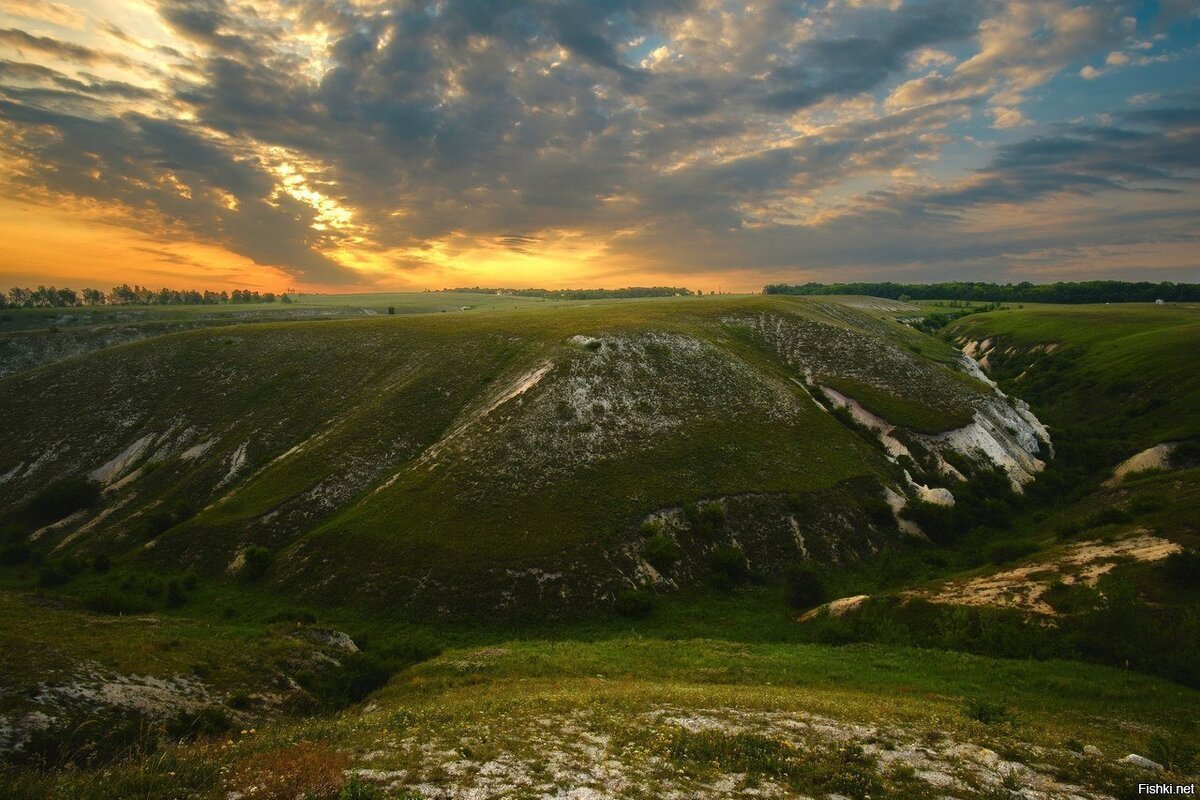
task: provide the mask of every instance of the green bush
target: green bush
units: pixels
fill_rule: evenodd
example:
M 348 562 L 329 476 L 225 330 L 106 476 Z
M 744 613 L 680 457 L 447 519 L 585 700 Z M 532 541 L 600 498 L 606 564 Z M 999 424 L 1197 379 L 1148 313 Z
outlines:
M 826 600 L 826 590 L 823 577 L 816 567 L 807 562 L 798 562 L 788 565 L 785 574 L 789 605 L 793 608 L 804 609 L 819 605 Z
M 707 563 L 711 573 L 711 581 L 715 588 L 728 591 L 738 585 L 746 583 L 750 577 L 750 571 L 745 553 L 738 547 L 730 545 L 724 545 L 716 548 L 710 553 L 707 559 Z
M 39 569 L 38 580 L 38 586 L 41 588 L 52 588 L 64 585 L 68 582 L 69 577 L 58 564 L 48 564 Z
M 61 519 L 80 509 L 91 507 L 99 500 L 101 489 L 99 483 L 80 477 L 71 477 L 51 483 L 37 493 L 29 502 L 27 507 L 30 517 L 37 523 L 48 524 Z
M 1171 554 L 1162 562 L 1162 569 L 1167 579 L 1181 586 L 1200 586 L 1200 551 L 1194 550 L 1183 550 Z
M 1084 523 L 1084 527 L 1090 529 L 1112 524 L 1116 524 L 1128 522 L 1132 520 L 1132 515 L 1127 511 L 1121 508 L 1113 506 L 1105 508 L 1097 511 L 1088 516 Z
M 165 602 L 168 607 L 173 608 L 177 608 L 185 604 L 187 599 L 179 580 L 175 579 L 171 579 L 166 586 L 166 591 Z
M 94 556 L 92 560 L 92 567 L 95 572 L 100 573 L 107 573 L 111 567 L 111 560 L 108 555 L 101 553 Z
M 720 532 L 726 526 L 726 511 L 720 502 L 704 502 L 687 508 L 686 514 L 691 525 L 692 531 L 703 541 L 710 543 L 715 541 Z
M 652 613 L 654 605 L 652 596 L 649 592 L 639 589 L 628 589 L 618 593 L 615 599 L 614 607 L 617 614 L 630 619 L 639 619 L 647 617 Z
M 1039 548 L 1035 543 L 1027 541 L 1002 541 L 991 544 L 988 549 L 988 560 L 993 564 L 998 565 L 1013 562 L 1037 552 Z
M 31 551 L 28 545 L 23 542 L 9 545 L 0 550 L 0 565 L 7 566 L 16 566 L 29 562 L 31 555 Z
M 218 736 L 229 732 L 234 729 L 235 723 L 226 711 L 218 706 L 206 706 L 193 711 L 181 711 L 166 724 L 167 732 L 176 739 L 191 739 Z
M 644 558 L 659 572 L 665 574 L 670 572 L 675 565 L 682 557 L 682 551 L 680 547 L 674 540 L 662 533 L 658 533 L 648 539 L 644 548 Z
M 1012 721 L 1011 713 L 1006 705 L 978 699 L 971 699 L 967 704 L 964 713 L 969 718 L 987 725 L 995 725 Z
M 247 580 L 256 581 L 264 576 L 271 562 L 271 553 L 267 548 L 260 546 L 251 546 L 244 551 L 244 565 L 241 573 Z
M 143 598 L 110 589 L 103 589 L 86 597 L 82 602 L 84 608 L 93 612 L 114 615 L 135 614 L 149 612 L 153 607 L 150 602 Z

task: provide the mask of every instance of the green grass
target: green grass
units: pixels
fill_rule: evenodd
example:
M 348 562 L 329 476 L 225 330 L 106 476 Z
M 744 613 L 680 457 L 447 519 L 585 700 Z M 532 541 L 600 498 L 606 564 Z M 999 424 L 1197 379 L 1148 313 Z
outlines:
M 161 566 L 184 562 L 220 576 L 244 546 L 265 546 L 276 555 L 265 580 L 285 591 L 300 584 L 333 599 L 394 608 L 405 603 L 423 574 L 437 586 L 438 605 L 473 605 L 505 569 L 567 574 L 604 594 L 610 578 L 592 568 L 634 534 L 646 513 L 725 496 L 794 496 L 833 491 L 830 500 L 855 505 L 849 481 L 899 477 L 874 448 L 816 407 L 794 381 L 799 371 L 774 348 L 747 334 L 741 319 L 803 319 L 818 336 L 834 336 L 851 348 L 837 362 L 854 373 L 867 400 L 915 427 L 942 428 L 962 422 L 962 398 L 982 389 L 949 367 L 948 347 L 861 312 L 798 298 L 722 297 L 552 303 L 481 295 L 478 313 L 427 314 L 314 322 L 273 322 L 192 330 L 114 347 L 5 378 L 0 420 L 21 433 L 0 444 L 0 471 L 47 457 L 54 472 L 97 466 L 145 435 L 156 438 L 141 456 L 142 469 L 127 487 L 109 497 L 128 499 L 71 547 Z M 515 378 L 544 362 L 556 365 L 543 383 L 465 428 Z M 147 518 L 183 503 L 200 513 L 179 521 L 148 550 Z M 630 359 L 570 343 L 573 335 L 600 337 L 642 353 Z M 580 385 L 605 404 L 559 413 Z M 920 378 L 879 370 L 881 352 L 906 360 Z M 208 440 L 212 446 L 195 460 L 180 460 L 181 450 Z M 542 591 L 531 577 L 514 604 L 521 607 Z M 29 472 L 8 488 L 18 492 L 43 479 Z M 914 379 L 930 384 L 929 393 L 905 399 Z M 437 462 L 419 459 L 443 437 Z M 230 474 L 237 453 L 244 453 L 245 468 Z M 356 560 L 364 550 L 377 556 L 369 565 Z
M 1050 425 L 1087 427 L 1119 440 L 1130 453 L 1159 442 L 1200 436 L 1200 376 L 1194 368 L 1192 355 L 1200 346 L 1200 306 L 1123 304 L 1110 306 L 1041 306 L 969 316 L 948 326 L 943 333 L 946 338 L 980 340 L 993 339 L 995 346 L 991 370 L 1006 388 L 1029 400 Z M 1030 352 L 1034 346 L 1058 344 L 1052 354 Z
M 900 543 L 876 530 L 858 502 L 898 475 L 874 447 L 813 404 L 800 386 L 805 358 L 782 347 L 752 320 L 796 323 L 819 351 L 837 353 L 818 377 L 893 422 L 932 432 L 956 425 L 983 388 L 953 370 L 954 349 L 867 310 L 847 308 L 825 298 L 686 298 L 558 303 L 481 295 L 469 312 L 441 313 L 437 302 L 468 300 L 440 295 L 307 297 L 301 305 L 365 317 L 317 322 L 281 320 L 177 332 L 0 378 L 0 424 L 16 433 L 0 443 L 0 474 L 45 453 L 53 471 L 96 466 L 148 432 L 164 434 L 142 457 L 143 473 L 101 502 L 120 506 L 57 553 L 49 551 L 78 527 L 45 533 L 33 547 L 60 566 L 64 555 L 110 554 L 110 571 L 83 570 L 59 587 L 39 589 L 37 563 L 0 568 L 0 714 L 29 708 L 37 685 L 87 673 L 199 678 L 231 714 L 243 695 L 278 692 L 285 674 L 321 693 L 304 715 L 251 707 L 253 733 L 136 750 L 107 767 L 0 772 L 0 794 L 35 797 L 221 797 L 274 773 L 321 797 L 338 797 L 350 768 L 383 770 L 398 797 L 425 787 L 483 785 L 489 770 L 523 769 L 542 793 L 603 781 L 586 770 L 598 764 L 625 775 L 631 797 L 653 797 L 665 787 L 702 797 L 724 780 L 744 792 L 775 784 L 792 793 L 919 797 L 937 795 L 911 768 L 883 766 L 887 747 L 942 752 L 969 742 L 1069 783 L 1120 796 L 1139 778 L 1112 763 L 1130 751 L 1182 765 L 1189 761 L 1200 692 L 1132 671 L 1070 661 L 1005 659 L 903 646 L 897 625 L 878 634 L 879 643 L 815 644 L 770 569 L 795 557 L 792 529 L 765 536 L 760 521 L 796 517 L 832 596 L 883 594 L 1001 569 L 1004 548 L 1045 559 L 1083 538 L 1115 537 L 1143 528 L 1193 548 L 1200 542 L 1197 469 L 1132 476 L 1113 490 L 1098 484 L 1115 460 L 1162 437 L 1195 435 L 1195 379 L 1185 361 L 1197 332 L 1194 308 L 1031 307 L 973 315 L 949 325 L 944 339 L 996 339 L 996 376 L 1051 424 L 1060 458 L 1026 496 L 1004 500 L 1008 529 L 982 522 L 942 547 Z M 630 620 L 595 602 L 612 559 L 657 535 L 679 541 L 678 590 L 650 592 L 650 615 Z M 1155 565 L 1129 564 L 1116 570 L 1146 600 L 1174 614 L 1195 607 L 1196 593 Z M 348 632 L 366 651 L 358 672 L 310 674 L 314 649 L 340 657 L 309 638 L 314 625 Z M 542 383 L 448 439 L 435 463 L 416 460 L 520 376 L 549 360 L 556 365 Z M 598 392 L 637 386 L 630 403 L 611 412 L 558 407 L 568 380 Z M 734 590 L 711 581 L 709 551 L 730 554 L 734 543 L 751 556 L 748 584 Z M 946 755 L 958 797 L 998 796 L 1014 786 L 982 784 L 966 760 Z M 151 610 L 128 617 L 90 613 L 84 607 L 105 590 L 135 594 Z M 360 706 L 338 712 L 351 677 L 367 682 L 420 658 Z M 234 556 L 249 543 L 267 547 L 270 560 L 258 581 L 226 571 Z M 152 540 L 146 521 L 182 501 L 193 509 Z M 617 423 L 640 413 L 670 422 L 622 440 Z M 644 347 L 646 372 L 628 372 L 613 355 L 612 347 Z M 200 574 L 174 608 L 159 583 L 186 577 L 185 567 Z M 646 512 L 673 506 L 696 512 L 642 529 Z M 803 725 L 812 718 L 849 732 L 834 743 Z M 222 486 L 232 455 L 246 442 L 247 468 Z M 214 445 L 193 462 L 179 460 L 181 449 L 212 438 Z M 433 584 L 432 604 L 409 603 L 417 581 Z M 46 483 L 44 474 L 5 488 L 14 498 Z M 445 617 L 438 602 L 478 606 L 480 613 Z M 668 346 L 670 335 L 702 343 L 699 356 Z M 1059 342 L 1061 361 L 1029 350 Z M 1084 743 L 1102 748 L 1101 759 L 1074 756 Z M 569 340 L 579 333 L 603 343 L 586 347 Z M 592 443 L 600 458 L 575 460 Z M 361 314 L 392 305 L 397 316 Z

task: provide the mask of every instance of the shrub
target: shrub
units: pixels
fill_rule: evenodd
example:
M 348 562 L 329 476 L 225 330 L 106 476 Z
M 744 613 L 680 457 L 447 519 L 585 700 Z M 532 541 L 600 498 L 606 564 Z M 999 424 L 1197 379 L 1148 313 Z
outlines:
M 812 564 L 805 562 L 798 562 L 789 565 L 785 573 L 789 605 L 794 608 L 799 609 L 811 608 L 824 602 L 826 598 L 826 590 L 822 575 Z
M 687 514 L 694 533 L 705 542 L 713 542 L 726 523 L 726 513 L 724 508 L 719 502 L 706 502 L 688 508 Z
M 724 545 L 716 548 L 709 555 L 707 561 L 712 574 L 712 581 L 715 587 L 724 590 L 730 590 L 735 586 L 746 582 L 750 576 L 750 571 L 745 553 L 740 548 L 729 545 Z
M 682 550 L 676 542 L 664 534 L 658 533 L 648 539 L 644 549 L 644 556 L 648 563 L 661 573 L 668 573 L 682 557 Z
M 38 582 L 39 588 L 51 588 L 61 586 L 68 582 L 69 576 L 62 570 L 60 566 L 53 564 L 48 564 L 39 569 Z
M 639 526 L 639 531 L 643 537 L 648 538 L 658 534 L 662 533 L 663 527 L 661 520 L 657 519 L 647 519 Z
M 90 714 L 75 710 L 44 728 L 32 727 L 22 748 L 7 755 L 14 763 L 46 769 L 61 769 L 69 764 L 84 768 L 99 768 L 127 758 L 147 755 L 157 744 L 157 735 L 145 719 L 131 712 L 104 711 Z
M 1173 582 L 1185 586 L 1191 586 L 1200 585 L 1200 551 L 1194 550 L 1186 550 L 1173 553 L 1164 560 L 1162 568 L 1167 578 Z
M 244 564 L 242 573 L 247 580 L 254 581 L 261 579 L 269 567 L 271 559 L 271 553 L 267 548 L 260 546 L 251 546 L 244 551 Z
M 1012 721 L 1011 714 L 1007 706 L 1003 704 L 991 702 L 979 699 L 971 699 L 967 704 L 964 712 L 968 718 L 989 725 L 1001 724 Z
M 1200 465 L 1200 441 L 1193 440 L 1179 443 L 1174 449 L 1170 456 L 1170 465 L 1175 468 L 1185 468 L 1194 467 Z
M 92 567 L 95 572 L 100 573 L 107 573 L 111 567 L 111 558 L 107 555 L 102 553 L 94 556 L 92 562 Z
M 98 613 L 117 615 L 143 613 L 152 610 L 152 606 L 146 599 L 109 589 L 103 589 L 85 598 L 82 602 L 83 608 Z
M 193 711 L 181 711 L 167 723 L 167 731 L 173 737 L 179 739 L 189 739 L 218 736 L 232 731 L 236 725 L 225 710 L 218 706 L 205 706 Z
M 187 598 L 180 583 L 177 579 L 171 579 L 167 584 L 165 601 L 167 606 L 171 608 L 178 608 L 186 603 Z
M 618 593 L 615 599 L 614 609 L 618 615 L 631 619 L 641 619 L 649 616 L 653 610 L 653 598 L 647 591 L 638 589 L 629 589 Z
M 28 562 L 31 556 L 31 550 L 27 544 L 22 542 L 9 545 L 0 550 L 0 565 L 7 566 L 15 566 Z
M 1067 584 L 1061 581 L 1055 581 L 1046 590 L 1041 598 L 1058 612 L 1070 614 L 1093 610 L 1100 604 L 1101 596 L 1097 590 L 1083 583 Z
M 901 512 L 903 518 L 916 523 L 927 536 L 936 544 L 945 545 L 952 543 L 957 536 L 957 527 L 955 523 L 955 516 L 953 508 L 933 504 L 922 501 L 910 500 Z
M 71 477 L 51 483 L 36 494 L 28 503 L 28 512 L 36 523 L 50 523 L 61 519 L 78 510 L 93 506 L 100 498 L 100 484 L 81 477 Z
M 1083 526 L 1088 529 L 1100 527 L 1111 524 L 1123 523 L 1131 521 L 1132 517 L 1129 512 L 1121 508 L 1113 506 L 1099 510 L 1088 516 Z
M 230 695 L 227 701 L 228 706 L 236 710 L 245 710 L 250 708 L 253 703 L 251 696 L 246 690 L 237 690 Z
M 876 496 L 870 496 L 861 501 L 861 506 L 869 521 L 876 526 L 884 528 L 892 528 L 896 524 L 891 507 L 883 498 Z
M 1037 552 L 1038 548 L 1036 544 L 1026 541 L 1004 541 L 993 543 L 988 549 L 988 560 L 993 564 L 999 565 L 1015 561 Z

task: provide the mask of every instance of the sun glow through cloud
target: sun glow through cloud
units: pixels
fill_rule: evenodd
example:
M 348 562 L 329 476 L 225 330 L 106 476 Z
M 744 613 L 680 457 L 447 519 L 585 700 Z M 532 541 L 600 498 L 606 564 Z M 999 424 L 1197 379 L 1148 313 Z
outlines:
M 659 283 L 751 290 L 777 280 L 1113 277 L 1195 279 L 1200 269 L 1194 221 L 1200 210 L 1200 16 L 1193 4 L 1054 0 L 762 3 L 742 10 L 706 0 L 669 4 L 530 3 L 480 16 L 467 2 L 233 2 L 201 0 L 13 2 L 0 12 L 0 277 L 31 282 L 109 283 L 137 280 L 168 285 L 303 287 L 323 290 L 414 289 L 459 285 L 573 286 Z

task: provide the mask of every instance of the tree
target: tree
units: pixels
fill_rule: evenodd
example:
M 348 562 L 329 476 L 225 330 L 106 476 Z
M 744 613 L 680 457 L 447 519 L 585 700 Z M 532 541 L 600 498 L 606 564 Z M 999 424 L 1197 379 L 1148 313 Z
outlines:
M 105 296 L 103 292 L 94 288 L 84 288 L 81 293 L 83 301 L 87 306 L 92 306 L 104 304 L 105 300 Z

